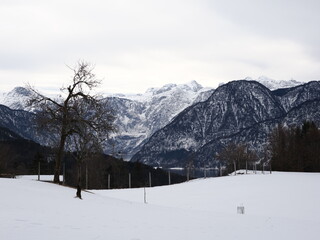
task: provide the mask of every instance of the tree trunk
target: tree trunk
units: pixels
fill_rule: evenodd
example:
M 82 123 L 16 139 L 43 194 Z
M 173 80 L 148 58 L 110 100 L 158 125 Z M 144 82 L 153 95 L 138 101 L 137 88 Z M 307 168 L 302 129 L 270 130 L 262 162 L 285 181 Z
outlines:
M 246 159 L 246 175 L 248 171 L 248 163 Z
M 80 199 L 82 199 L 81 194 L 81 186 L 79 185 L 78 184 L 77 189 L 76 196 Z
M 80 199 L 82 199 L 81 194 L 81 180 L 82 182 L 81 173 L 81 164 L 82 163 L 78 162 L 78 180 L 77 189 L 76 196 Z
M 65 135 L 62 135 L 61 137 L 59 146 L 58 151 L 56 158 L 54 174 L 54 183 L 60 183 L 60 179 L 59 179 L 61 167 L 61 163 L 63 156 L 64 151 L 64 147 L 66 139 Z

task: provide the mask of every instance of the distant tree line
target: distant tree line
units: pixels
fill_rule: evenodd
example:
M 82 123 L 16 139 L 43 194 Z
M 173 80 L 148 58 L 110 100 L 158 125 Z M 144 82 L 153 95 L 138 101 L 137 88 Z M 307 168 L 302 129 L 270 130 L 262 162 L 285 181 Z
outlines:
M 285 127 L 282 125 L 277 126 L 272 132 L 270 136 L 268 149 L 270 152 L 270 156 L 273 170 L 284 171 L 316 172 L 320 171 L 320 131 L 314 122 L 304 122 L 302 126 L 292 127 Z
M 81 184 L 85 189 L 87 182 L 90 189 L 108 189 L 108 181 L 110 178 L 110 188 L 128 188 L 128 175 L 131 174 L 131 187 L 140 187 L 149 186 L 149 174 L 151 172 L 152 186 L 168 185 L 168 173 L 161 169 L 155 169 L 139 162 L 127 162 L 101 153 L 92 155 L 84 162 L 79 162 L 74 152 L 65 152 L 61 163 L 65 166 L 66 179 L 65 184 L 73 187 L 77 187 L 79 174 L 81 174 Z M 52 148 L 43 146 L 30 140 L 20 139 L 7 141 L 0 141 L 0 176 L 30 175 L 34 175 L 38 174 L 38 168 L 40 163 L 41 174 L 48 175 L 52 175 L 54 172 L 56 150 Z M 171 183 L 179 183 L 185 181 L 186 177 L 176 174 L 171 173 Z M 78 172 L 78 165 L 81 165 L 81 173 Z M 63 175 L 63 168 L 59 174 Z
M 248 170 L 253 168 L 253 164 L 258 161 L 258 157 L 256 153 L 254 151 L 250 150 L 248 146 L 244 144 L 238 144 L 231 142 L 224 148 L 215 156 L 224 166 L 225 167 L 224 174 L 228 173 L 235 172 L 240 169 L 244 169 Z
M 229 173 L 234 172 L 240 169 L 253 169 L 255 165 L 258 165 L 260 170 L 264 169 L 267 170 L 286 171 L 309 172 L 320 172 L 320 131 L 314 122 L 309 122 L 305 121 L 302 126 L 286 127 L 279 125 L 270 133 L 268 143 L 262 152 L 259 154 L 251 150 L 245 144 L 237 144 L 232 142 L 226 145 L 215 157 L 225 166 L 225 173 Z
M 14 140 L 10 140 L 0 141 L 0 176 L 7 175 L 15 176 L 16 175 L 22 175 L 37 174 L 38 170 L 39 163 L 40 163 L 41 169 L 42 174 L 53 174 L 54 162 L 49 160 L 49 156 L 53 156 L 53 149 L 46 147 L 40 145 L 32 141 L 23 139 L 18 139 Z

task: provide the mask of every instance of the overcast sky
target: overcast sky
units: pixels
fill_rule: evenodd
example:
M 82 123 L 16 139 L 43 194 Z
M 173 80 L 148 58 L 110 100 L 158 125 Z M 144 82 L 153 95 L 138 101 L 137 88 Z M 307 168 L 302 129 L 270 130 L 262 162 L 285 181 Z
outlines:
M 308 81 L 320 79 L 320 0 L 312 0 L 168 0 L 155 1 L 141 0 L 128 1 L 116 0 L 112 1 L 104 0 L 27 0 L 0 0 L 0 73 L 1 91 L 11 90 L 14 86 L 23 85 L 27 82 L 40 89 L 58 89 L 69 81 L 72 73 L 66 66 L 74 66 L 78 60 L 84 60 L 94 64 L 97 77 L 103 79 L 102 92 L 143 93 L 148 87 L 158 87 L 168 83 L 183 83 L 195 80 L 204 86 L 217 87 L 218 83 L 248 77 L 256 78 L 263 75 L 275 79 Z

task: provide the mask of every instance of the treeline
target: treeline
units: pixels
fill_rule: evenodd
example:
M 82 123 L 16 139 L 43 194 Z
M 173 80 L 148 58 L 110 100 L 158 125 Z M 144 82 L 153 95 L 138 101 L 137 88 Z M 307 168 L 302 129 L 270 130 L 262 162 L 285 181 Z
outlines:
M 53 154 L 53 150 L 50 148 L 42 146 L 32 141 L 23 139 L 19 139 L 5 140 L 0 141 L 0 175 L 9 175 L 13 176 L 18 175 L 29 175 L 38 173 L 38 168 L 39 162 L 41 166 L 41 170 L 42 174 L 53 174 L 54 163 L 50 158 Z
M 156 169 L 138 162 L 128 162 L 103 154 L 93 154 L 89 159 L 81 164 L 82 185 L 85 189 L 87 182 L 90 189 L 97 189 L 116 188 L 127 188 L 129 185 L 129 172 L 131 176 L 131 187 L 140 187 L 149 186 L 149 172 L 151 175 L 151 182 L 152 186 L 168 185 L 169 181 L 169 177 L 167 172 L 161 169 Z M 5 141 L 0 141 L 0 176 L 30 175 L 34 175 L 38 174 L 39 162 L 41 174 L 48 175 L 52 175 L 54 171 L 56 151 L 49 147 L 42 146 L 32 141 L 20 139 Z M 78 162 L 75 156 L 75 153 L 65 152 L 63 160 L 63 164 L 65 168 L 65 184 L 76 188 L 78 180 Z M 186 181 L 186 177 L 176 174 L 170 173 L 170 179 L 172 184 Z M 63 174 L 63 168 L 60 173 Z
M 241 169 L 254 169 L 258 167 L 259 170 L 293 171 L 302 172 L 320 172 L 320 131 L 314 122 L 304 122 L 302 126 L 290 127 L 285 127 L 282 125 L 278 125 L 271 133 L 268 140 L 268 143 L 262 152 L 258 153 L 249 149 L 248 145 L 242 144 L 230 143 L 223 148 L 215 157 L 215 158 L 221 162 L 224 167 L 226 174 Z
M 241 144 L 229 143 L 226 147 L 219 152 L 215 157 L 224 165 L 224 170 L 223 175 L 230 173 L 235 172 L 240 169 L 246 169 L 246 170 L 255 168 L 258 161 L 258 156 L 255 152 L 250 150 L 245 144 Z
M 306 122 L 300 127 L 293 127 L 287 128 L 281 125 L 274 129 L 270 136 L 269 143 L 269 148 L 268 148 L 271 160 L 272 168 L 279 171 L 289 171 L 312 172 L 320 172 L 320 131 L 314 122 Z

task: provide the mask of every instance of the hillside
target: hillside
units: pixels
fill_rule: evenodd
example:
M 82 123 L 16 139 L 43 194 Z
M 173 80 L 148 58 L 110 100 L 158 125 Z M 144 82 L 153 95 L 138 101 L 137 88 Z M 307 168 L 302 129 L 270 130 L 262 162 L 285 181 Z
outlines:
M 150 240 L 175 239 L 229 240 L 272 239 L 316 239 L 319 235 L 320 213 L 318 183 L 320 179 L 320 174 L 294 173 L 274 173 L 270 174 L 244 175 L 196 180 L 186 183 L 164 187 L 146 188 L 148 205 L 143 203 L 143 188 L 124 190 L 97 190 L 92 193 L 83 193 L 83 200 L 74 198 L 76 190 L 48 183 L 34 181 L 29 178 L 7 179 L 0 179 L 1 196 L 0 201 L 0 239 L 17 240 L 29 238 L 36 240 L 45 239 L 111 239 L 115 240 L 130 239 Z M 245 215 L 237 214 L 237 208 L 240 204 L 245 207 Z

